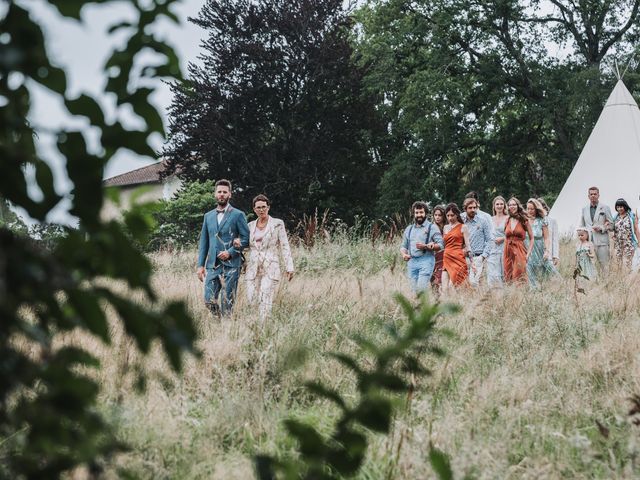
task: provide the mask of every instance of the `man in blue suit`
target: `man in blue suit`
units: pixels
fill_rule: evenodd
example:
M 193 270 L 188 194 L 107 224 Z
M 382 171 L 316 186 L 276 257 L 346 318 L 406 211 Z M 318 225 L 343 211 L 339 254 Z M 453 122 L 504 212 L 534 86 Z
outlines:
M 218 206 L 205 214 L 199 244 L 197 275 L 201 282 L 204 281 L 204 296 L 207 307 L 214 313 L 219 312 L 223 314 L 230 313 L 235 299 L 242 260 L 242 249 L 248 247 L 250 234 L 245 214 L 228 203 L 231 197 L 231 183 L 227 180 L 221 179 L 215 183 L 215 194 Z M 234 238 L 240 238 L 241 249 L 234 248 L 233 243 Z

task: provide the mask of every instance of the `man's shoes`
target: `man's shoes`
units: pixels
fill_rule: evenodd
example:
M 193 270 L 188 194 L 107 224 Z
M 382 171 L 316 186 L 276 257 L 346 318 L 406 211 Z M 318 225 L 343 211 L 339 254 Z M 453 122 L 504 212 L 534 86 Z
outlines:
M 219 317 L 221 316 L 220 308 L 217 302 L 206 302 L 205 305 L 212 315 Z

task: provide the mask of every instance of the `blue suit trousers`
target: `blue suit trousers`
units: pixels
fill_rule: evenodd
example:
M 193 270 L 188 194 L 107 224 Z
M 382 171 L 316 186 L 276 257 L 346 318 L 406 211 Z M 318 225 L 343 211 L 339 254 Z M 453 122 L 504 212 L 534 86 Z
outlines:
M 240 271 L 240 267 L 223 265 L 212 269 L 207 269 L 207 273 L 205 281 L 205 289 L 204 294 L 206 305 L 214 312 L 218 307 L 221 314 L 231 313 L 236 296 Z

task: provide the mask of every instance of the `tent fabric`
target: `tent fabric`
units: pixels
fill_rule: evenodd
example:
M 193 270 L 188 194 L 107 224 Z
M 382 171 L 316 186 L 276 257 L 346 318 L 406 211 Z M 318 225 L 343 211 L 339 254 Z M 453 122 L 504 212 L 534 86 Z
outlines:
M 582 209 L 589 203 L 588 196 L 588 188 L 595 185 L 600 191 L 600 202 L 610 206 L 613 213 L 615 201 L 619 198 L 624 198 L 634 210 L 640 207 L 640 108 L 622 80 L 618 80 L 604 107 L 602 112 L 575 165 L 553 206 L 549 217 L 557 219 L 560 233 L 569 234 L 577 227 Z

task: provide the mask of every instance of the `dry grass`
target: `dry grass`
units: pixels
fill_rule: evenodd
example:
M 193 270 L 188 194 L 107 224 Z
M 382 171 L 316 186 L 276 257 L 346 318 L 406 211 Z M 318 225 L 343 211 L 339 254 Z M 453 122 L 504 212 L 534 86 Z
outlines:
M 392 436 L 374 436 L 369 458 L 359 478 L 433 478 L 426 456 L 430 441 L 450 454 L 457 477 L 470 474 L 477 478 L 638 478 L 640 469 L 635 462 L 640 431 L 628 422 L 629 397 L 640 390 L 640 299 L 635 276 L 622 282 L 614 277 L 590 288 L 575 300 L 570 276 L 573 246 L 566 245 L 562 279 L 552 280 L 536 293 L 524 288 L 495 293 L 460 292 L 453 300 L 464 303 L 463 313 L 443 321 L 457 336 L 445 342 L 449 357 L 432 364 L 434 375 L 420 385 L 409 410 L 398 416 Z M 113 347 L 90 344 L 104 361 L 100 380 L 103 385 L 102 407 L 118 426 L 120 434 L 134 449 L 117 461 L 144 478 L 253 478 L 251 455 L 260 452 L 285 452 L 293 447 L 280 426 L 286 416 L 299 416 L 328 427 L 333 407 L 310 398 L 300 385 L 304 378 L 316 378 L 347 392 L 353 391 L 353 379 L 322 353 L 334 350 L 355 351 L 350 335 L 359 333 L 382 340 L 386 323 L 402 324 L 403 318 L 392 298 L 394 292 L 408 293 L 402 265 L 395 263 L 396 247 L 337 241 L 307 250 L 298 247 L 294 252 L 300 271 L 292 283 L 282 286 L 272 319 L 259 325 L 256 311 L 241 299 L 232 319 L 214 320 L 203 307 L 192 253 L 154 256 L 158 271 L 153 281 L 161 298 L 182 298 L 188 303 L 201 331 L 202 359 L 189 359 L 182 377 L 168 376 L 168 365 L 156 351 L 143 362 L 113 321 Z M 132 392 L 136 368 L 143 368 L 154 377 L 143 396 Z M 294 358 L 301 347 L 308 353 L 305 365 L 296 369 Z

